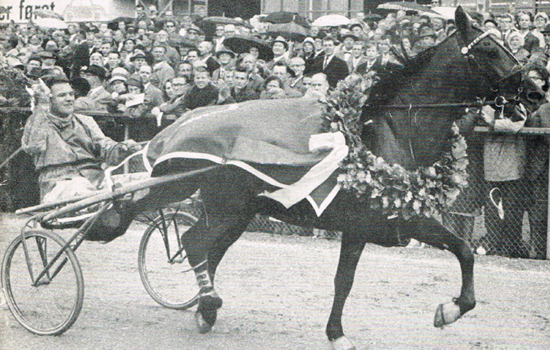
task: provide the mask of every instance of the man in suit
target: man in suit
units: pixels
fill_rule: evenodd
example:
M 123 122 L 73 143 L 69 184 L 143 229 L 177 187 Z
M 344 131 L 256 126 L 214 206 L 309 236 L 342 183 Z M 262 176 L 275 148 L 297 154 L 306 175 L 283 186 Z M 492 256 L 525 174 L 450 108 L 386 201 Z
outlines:
M 140 81 L 144 87 L 144 104 L 146 107 L 146 113 L 150 112 L 153 108 L 159 106 L 164 103 L 163 94 L 161 90 L 154 86 L 151 82 L 152 70 L 149 65 L 144 65 L 140 67 L 139 74 Z
M 284 64 L 288 64 L 288 54 L 289 44 L 282 36 L 278 36 L 272 43 L 272 49 L 274 56 L 272 60 L 268 62 L 267 66 L 270 71 L 272 71 L 275 65 L 280 62 Z
M 304 71 L 306 67 L 306 64 L 303 58 L 298 56 L 290 59 L 290 63 L 289 65 L 290 69 L 294 72 L 294 77 L 290 79 L 289 84 L 290 87 L 299 91 L 304 94 L 307 89 L 304 85 L 303 81 L 304 77 Z
M 102 67 L 96 65 L 92 65 L 82 69 L 82 76 L 87 80 L 90 85 L 90 90 L 87 97 L 92 100 L 95 104 L 94 109 L 101 111 L 107 111 L 107 107 L 112 100 L 111 94 L 104 88 L 103 83 L 106 77 L 106 70 Z
M 378 71 L 383 68 L 381 56 L 380 58 L 378 51 L 377 43 L 373 42 L 369 42 L 371 43 L 367 44 L 365 61 L 356 68 L 355 71 L 361 74 L 364 74 L 373 71 Z
M 212 50 L 213 46 L 212 42 L 208 41 L 202 41 L 198 47 L 199 57 L 197 61 L 200 61 L 206 64 L 208 70 L 211 75 L 218 69 L 220 68 L 220 64 L 212 55 Z M 232 54 L 234 58 L 234 53 L 232 53 Z
M 166 47 L 166 59 L 169 64 L 173 67 L 179 62 L 180 58 L 180 56 L 177 50 L 169 44 L 169 33 L 163 30 L 161 30 L 156 34 L 155 39 L 155 43 Z
M 358 38 L 354 36 L 351 32 L 349 32 L 342 36 L 342 44 L 338 49 L 338 54 L 337 52 L 338 57 L 346 61 L 351 58 L 353 54 L 352 50 L 354 45 L 358 40 Z
M 151 80 L 154 81 L 158 81 L 158 88 L 163 87 L 167 81 L 171 79 L 175 76 L 175 72 L 173 68 L 167 63 L 166 58 L 166 47 L 160 44 L 155 44 L 152 51 L 153 57 L 154 58 L 153 75 L 155 75 L 158 80 Z
M 367 58 L 363 55 L 363 44 L 360 42 L 355 42 L 355 43 L 352 48 L 352 55 L 346 62 L 348 66 L 348 71 L 351 73 L 355 73 L 360 65 L 366 62 L 367 62 Z
M 323 46 L 324 56 L 315 58 L 308 71 L 304 72 L 304 74 L 309 74 L 324 73 L 327 77 L 327 79 L 331 88 L 335 88 L 338 82 L 346 78 L 349 73 L 347 63 L 335 55 L 335 51 L 337 40 L 331 36 L 327 36 L 323 38 Z

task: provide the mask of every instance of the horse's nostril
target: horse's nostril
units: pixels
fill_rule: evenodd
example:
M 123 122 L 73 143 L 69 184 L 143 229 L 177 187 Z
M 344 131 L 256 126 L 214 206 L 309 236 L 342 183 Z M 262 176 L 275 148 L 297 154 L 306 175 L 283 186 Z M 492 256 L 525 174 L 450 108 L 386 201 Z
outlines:
M 534 101 L 538 101 L 542 100 L 545 96 L 545 94 L 540 92 L 531 92 L 527 94 L 527 98 L 530 100 Z

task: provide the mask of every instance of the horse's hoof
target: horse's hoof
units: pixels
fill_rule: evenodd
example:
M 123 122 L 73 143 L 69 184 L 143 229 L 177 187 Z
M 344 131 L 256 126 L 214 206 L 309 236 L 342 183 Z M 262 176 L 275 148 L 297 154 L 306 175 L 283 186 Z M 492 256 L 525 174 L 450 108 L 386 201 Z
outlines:
M 453 302 L 453 303 L 440 304 L 437 309 L 435 314 L 434 321 L 434 326 L 439 328 L 452 323 L 461 317 L 460 307 Z
M 356 348 L 351 341 L 344 336 L 341 337 L 335 340 L 331 341 L 331 346 L 332 350 L 356 350 Z
M 207 322 L 203 317 L 202 313 L 198 310 L 195 314 L 195 318 L 198 329 L 200 334 L 205 334 L 211 331 L 212 327 L 212 325 Z
M 201 295 L 199 301 L 199 310 L 216 310 L 222 307 L 223 303 L 223 300 L 216 294 L 210 294 L 212 295 L 206 294 L 208 295 Z

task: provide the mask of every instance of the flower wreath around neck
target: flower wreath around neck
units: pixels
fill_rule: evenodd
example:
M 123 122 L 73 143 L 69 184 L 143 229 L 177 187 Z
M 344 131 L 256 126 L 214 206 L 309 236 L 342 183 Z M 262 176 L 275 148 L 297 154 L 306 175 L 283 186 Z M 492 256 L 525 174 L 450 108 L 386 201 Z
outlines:
M 344 189 L 353 193 L 361 200 L 368 201 L 372 209 L 380 210 L 390 218 L 401 218 L 406 220 L 416 217 L 431 217 L 449 209 L 460 193 L 468 184 L 466 143 L 457 126 L 454 122 L 450 134 L 451 150 L 444 153 L 439 160 L 429 167 L 420 167 L 414 171 L 410 171 L 398 164 L 387 163 L 384 159 L 375 155 L 365 147 L 361 140 L 362 124 L 360 120 L 362 109 L 367 97 L 361 90 L 360 83 L 344 80 L 334 89 L 324 101 L 322 132 L 342 132 L 350 149 L 348 155 L 340 164 L 341 173 L 338 177 L 338 182 Z

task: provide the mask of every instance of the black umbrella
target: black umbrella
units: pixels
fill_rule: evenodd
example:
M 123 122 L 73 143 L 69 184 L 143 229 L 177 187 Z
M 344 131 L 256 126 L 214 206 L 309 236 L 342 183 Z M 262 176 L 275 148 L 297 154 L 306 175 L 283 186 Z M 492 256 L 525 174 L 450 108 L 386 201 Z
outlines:
M 277 36 L 281 36 L 288 40 L 295 41 L 302 41 L 309 35 L 309 31 L 305 28 L 299 25 L 294 22 L 289 23 L 271 24 L 267 30 L 267 34 L 275 37 Z
M 230 49 L 232 51 L 238 54 L 250 52 L 250 48 L 253 47 L 257 48 L 259 52 L 259 59 L 265 60 L 266 62 L 273 59 L 273 53 L 270 44 L 266 41 L 254 37 L 242 35 L 235 35 L 227 38 L 223 41 L 223 45 Z
M 171 46 L 177 47 L 196 48 L 196 44 L 194 42 L 179 35 L 169 36 L 169 42 Z
M 252 28 L 252 26 L 246 22 L 241 19 L 237 19 L 229 17 L 217 16 L 210 16 L 212 17 L 207 17 L 202 19 L 202 22 L 208 22 L 216 24 L 221 24 L 225 25 L 230 24 L 237 26 L 243 26 L 248 28 Z
M 261 21 L 270 23 L 275 24 L 287 23 L 294 22 L 308 29 L 311 27 L 307 19 L 303 17 L 297 13 L 287 12 L 282 11 L 280 12 L 276 12 L 269 14 L 265 17 L 261 19 Z
M 125 22 L 127 25 L 132 23 L 136 20 L 132 17 L 127 17 L 121 16 L 123 17 L 118 17 L 110 21 L 109 20 L 108 27 L 109 29 L 114 30 L 118 30 L 118 24 L 121 22 Z

